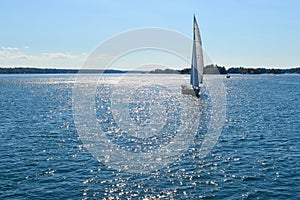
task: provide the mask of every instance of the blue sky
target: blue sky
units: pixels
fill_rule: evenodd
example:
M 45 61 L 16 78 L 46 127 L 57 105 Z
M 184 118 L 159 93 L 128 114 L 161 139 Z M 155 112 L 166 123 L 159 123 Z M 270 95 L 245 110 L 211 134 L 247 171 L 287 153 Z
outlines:
M 300 1 L 296 0 L 182 0 L 154 0 L 150 1 L 132 0 L 50 0 L 46 1 L 32 0 L 0 0 L 0 66 L 12 67 L 17 66 L 51 67 L 62 68 L 79 68 L 87 55 L 102 42 L 114 35 L 133 29 L 147 27 L 156 27 L 174 30 L 192 37 L 192 19 L 194 13 L 197 17 L 203 42 L 203 47 L 214 63 L 228 67 L 234 66 L 280 68 L 300 67 Z

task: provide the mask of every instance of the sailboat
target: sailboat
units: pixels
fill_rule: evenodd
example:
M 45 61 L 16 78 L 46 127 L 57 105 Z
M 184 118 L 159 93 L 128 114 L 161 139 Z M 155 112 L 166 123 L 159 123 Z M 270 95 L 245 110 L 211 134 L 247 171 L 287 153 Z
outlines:
M 191 95 L 198 97 L 199 97 L 200 88 L 201 88 L 203 81 L 204 62 L 203 58 L 202 43 L 199 29 L 196 18 L 194 15 L 194 21 L 193 42 L 193 47 L 192 54 L 191 67 L 190 82 L 190 86 L 182 85 L 182 94 Z

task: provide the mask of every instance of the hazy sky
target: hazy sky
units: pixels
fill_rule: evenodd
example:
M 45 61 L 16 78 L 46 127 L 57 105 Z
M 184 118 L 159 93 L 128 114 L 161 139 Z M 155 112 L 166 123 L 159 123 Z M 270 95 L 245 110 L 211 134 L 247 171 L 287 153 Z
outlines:
M 0 0 L 0 66 L 24 66 L 70 68 L 79 68 L 89 53 L 105 40 L 119 33 L 138 28 L 149 27 L 156 27 L 174 30 L 191 37 L 192 33 L 192 19 L 194 13 L 197 17 L 203 42 L 203 47 L 214 63 L 228 67 L 234 66 L 286 68 L 300 66 L 300 1 L 296 0 L 183 0 L 154 0 L 148 1 L 134 0 L 29 0 Z

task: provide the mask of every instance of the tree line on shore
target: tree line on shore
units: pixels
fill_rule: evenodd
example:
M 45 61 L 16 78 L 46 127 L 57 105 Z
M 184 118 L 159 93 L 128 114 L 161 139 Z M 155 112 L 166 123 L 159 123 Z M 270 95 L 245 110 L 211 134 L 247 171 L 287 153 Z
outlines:
M 86 69 L 82 70 L 74 69 L 64 69 L 46 68 L 25 68 L 19 67 L 17 68 L 0 68 L 0 74 L 67 74 L 86 73 L 127 73 L 127 71 L 117 70 L 109 69 L 103 70 L 99 69 Z
M 135 73 L 147 73 L 146 71 L 133 71 L 115 70 L 111 69 L 103 70 L 92 70 L 86 69 L 88 70 L 67 69 L 33 68 L 23 68 L 20 67 L 16 68 L 0 68 L 0 74 L 57 74 L 64 73 L 64 74 L 68 73 L 72 74 L 79 73 L 128 73 L 126 72 Z M 227 69 L 223 66 L 213 65 L 214 64 L 205 66 L 204 71 L 205 74 L 286 74 L 291 74 L 293 73 L 300 74 L 300 67 L 296 68 L 284 69 L 277 69 L 271 68 L 273 69 L 263 68 L 253 68 L 235 67 Z M 190 68 L 186 68 L 181 70 L 165 69 L 166 70 L 159 69 L 153 70 L 148 73 L 160 74 L 189 74 L 191 69 Z
M 271 68 L 273 69 L 261 68 L 253 68 L 235 67 L 227 69 L 223 66 L 213 65 L 206 65 L 204 69 L 204 74 L 283 74 L 287 73 L 290 74 L 295 73 L 300 74 L 300 67 L 296 68 L 284 69 L 277 69 Z M 185 68 L 187 69 L 179 70 L 177 71 L 181 74 L 186 74 L 190 73 L 190 68 Z

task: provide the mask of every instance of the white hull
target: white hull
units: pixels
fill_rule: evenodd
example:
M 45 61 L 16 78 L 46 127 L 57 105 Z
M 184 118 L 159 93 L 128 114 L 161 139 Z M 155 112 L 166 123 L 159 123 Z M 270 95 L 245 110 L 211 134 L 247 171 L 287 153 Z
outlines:
M 199 89 L 187 88 L 182 88 L 181 90 L 182 94 L 186 95 L 190 95 L 194 96 L 199 97 L 200 87 Z

